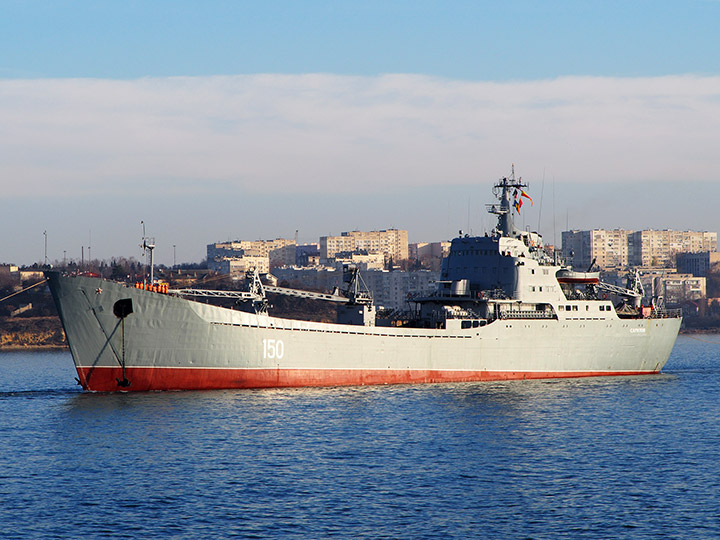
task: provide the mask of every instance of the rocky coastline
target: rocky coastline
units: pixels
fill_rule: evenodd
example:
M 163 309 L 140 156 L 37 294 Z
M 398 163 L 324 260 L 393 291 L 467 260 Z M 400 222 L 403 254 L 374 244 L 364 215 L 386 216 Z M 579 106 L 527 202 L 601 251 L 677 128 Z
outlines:
M 0 351 L 35 350 L 60 350 L 68 348 L 64 332 L 58 316 L 45 316 L 43 317 L 0 317 Z

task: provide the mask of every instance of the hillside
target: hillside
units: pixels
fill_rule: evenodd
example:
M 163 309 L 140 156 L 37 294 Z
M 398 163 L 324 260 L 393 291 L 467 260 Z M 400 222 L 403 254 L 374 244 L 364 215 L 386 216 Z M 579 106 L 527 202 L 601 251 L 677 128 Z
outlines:
M 58 316 L 45 316 L 43 317 L 0 317 L 0 350 L 6 350 L 48 348 L 63 348 L 67 347 L 65 336 Z

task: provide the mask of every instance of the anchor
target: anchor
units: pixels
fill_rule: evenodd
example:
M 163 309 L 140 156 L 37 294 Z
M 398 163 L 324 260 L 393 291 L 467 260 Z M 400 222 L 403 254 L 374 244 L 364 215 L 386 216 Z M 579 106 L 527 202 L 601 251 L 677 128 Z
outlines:
M 122 353 L 121 363 L 122 373 L 122 379 L 115 378 L 119 387 L 124 388 L 130 387 L 131 383 L 126 377 L 125 352 L 125 336 L 124 323 L 127 316 L 133 312 L 132 299 L 128 298 L 124 299 L 121 299 L 115 302 L 113 306 L 113 314 L 120 319 L 121 323 Z

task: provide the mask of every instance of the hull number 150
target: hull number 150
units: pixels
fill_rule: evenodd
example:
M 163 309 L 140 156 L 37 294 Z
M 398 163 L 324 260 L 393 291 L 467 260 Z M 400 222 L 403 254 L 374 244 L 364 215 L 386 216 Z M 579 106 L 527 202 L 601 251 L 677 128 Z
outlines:
M 263 359 L 279 359 L 283 358 L 284 354 L 284 344 L 282 340 L 276 339 L 263 339 Z

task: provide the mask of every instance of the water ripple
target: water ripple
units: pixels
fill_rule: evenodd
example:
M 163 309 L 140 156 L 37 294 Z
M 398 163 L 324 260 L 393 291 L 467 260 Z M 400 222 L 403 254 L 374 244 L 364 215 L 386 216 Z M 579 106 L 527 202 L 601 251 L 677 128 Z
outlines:
M 720 384 L 720 363 L 715 346 L 681 337 L 663 376 L 384 387 L 116 394 L 79 393 L 68 354 L 0 355 L 0 520 L 3 538 L 372 538 L 569 538 L 720 538 Z

